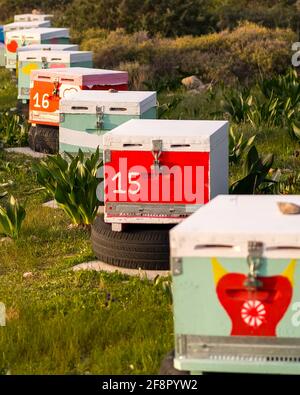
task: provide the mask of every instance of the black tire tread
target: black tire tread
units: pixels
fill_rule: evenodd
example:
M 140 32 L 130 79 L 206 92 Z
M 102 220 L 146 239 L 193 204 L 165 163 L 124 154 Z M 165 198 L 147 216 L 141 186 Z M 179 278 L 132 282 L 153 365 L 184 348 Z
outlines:
M 93 249 L 96 256 L 101 261 L 117 266 L 135 269 L 152 270 L 169 270 L 169 230 L 172 226 L 162 226 L 154 225 L 152 226 L 139 224 L 130 226 L 122 232 L 113 232 L 110 224 L 104 222 L 103 215 L 99 215 L 92 226 L 91 237 Z
M 59 144 L 59 128 L 57 127 L 45 125 L 37 125 L 34 130 L 30 130 L 29 137 L 29 144 L 30 148 L 37 152 L 41 152 L 50 154 L 54 154 L 58 152 Z

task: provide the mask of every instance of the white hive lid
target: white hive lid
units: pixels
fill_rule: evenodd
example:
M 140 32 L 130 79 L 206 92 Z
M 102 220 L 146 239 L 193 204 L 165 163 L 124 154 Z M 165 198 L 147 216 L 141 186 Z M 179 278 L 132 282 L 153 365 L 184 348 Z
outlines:
M 38 50 L 49 51 L 78 51 L 78 45 L 76 44 L 31 44 L 17 48 L 17 52 L 19 53 L 27 51 L 34 51 Z
M 15 31 L 22 30 L 26 30 L 40 27 L 44 27 L 51 26 L 51 22 L 49 21 L 32 21 L 28 22 L 14 22 L 3 26 L 5 32 Z
M 21 30 L 17 30 L 13 31 L 7 33 L 6 37 L 10 39 L 15 38 L 23 38 L 23 37 L 27 39 L 47 39 L 65 37 L 69 37 L 69 29 L 63 28 L 40 27 L 39 27 L 35 28 Z
M 34 50 L 32 51 L 26 51 L 19 53 L 19 61 L 34 61 L 41 62 L 45 57 L 48 62 L 70 62 L 75 61 L 73 62 L 80 61 L 92 61 L 92 52 L 86 51 L 62 51 L 52 50 L 48 51 L 44 50 Z
M 156 92 L 140 91 L 86 91 L 82 90 L 68 96 L 60 101 L 60 111 L 67 113 L 96 113 L 96 107 L 102 107 L 105 114 L 139 115 L 156 106 Z
M 45 20 L 53 18 L 53 15 L 51 14 L 18 14 L 14 16 L 14 22 L 24 21 L 25 20 L 30 21 Z
M 172 252 L 172 256 L 199 256 L 203 255 L 236 256 L 247 256 L 248 246 L 248 241 L 257 241 L 265 244 L 265 255 L 300 257 L 300 215 L 285 215 L 278 209 L 278 202 L 286 202 L 300 205 L 300 195 L 219 195 L 170 231 L 170 240 Z
M 211 151 L 217 145 L 225 141 L 227 138 L 228 121 L 211 121 L 189 120 L 137 120 L 133 119 L 115 128 L 104 135 L 104 147 L 111 149 L 120 149 L 122 145 L 141 144 L 140 150 L 149 150 L 152 146 L 152 140 L 162 140 L 163 144 L 163 150 L 167 150 L 177 145 L 192 151 Z

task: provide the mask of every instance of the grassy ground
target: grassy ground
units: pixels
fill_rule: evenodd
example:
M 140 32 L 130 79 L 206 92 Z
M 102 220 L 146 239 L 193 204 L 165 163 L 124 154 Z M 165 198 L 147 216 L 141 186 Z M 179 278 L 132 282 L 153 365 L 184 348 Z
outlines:
M 17 242 L 4 241 L 0 242 L 0 301 L 5 303 L 7 310 L 7 326 L 0 328 L 0 368 L 1 372 L 22 373 L 94 373 L 105 374 L 156 373 L 162 357 L 172 346 L 172 317 L 170 300 L 162 285 L 117 274 L 110 274 L 91 272 L 74 272 L 69 269 L 76 264 L 94 258 L 87 231 L 68 228 L 69 222 L 61 211 L 40 207 L 44 197 L 42 193 L 29 194 L 36 186 L 34 176 L 31 171 L 31 160 L 23 156 L 1 153 L 0 158 L 0 183 L 10 180 L 15 183 L 8 189 L 18 198 L 26 202 L 27 214 L 21 237 Z M 27 272 L 33 272 L 31 277 L 22 276 Z
M 17 106 L 16 105 L 17 91 L 17 87 L 12 82 L 10 78 L 10 72 L 6 69 L 0 69 L 0 110 L 4 108 L 5 109 L 6 109 Z
M 83 373 L 104 374 L 156 373 L 163 355 L 173 347 L 173 331 L 171 299 L 162 281 L 154 283 L 120 275 L 91 272 L 74 272 L 70 269 L 77 263 L 94 259 L 87 231 L 68 227 L 69 221 L 61 211 L 41 207 L 46 198 L 42 192 L 36 192 L 37 186 L 32 169 L 33 160 L 19 155 L 0 152 L 0 184 L 10 182 L 10 186 L 5 188 L 26 204 L 27 214 L 20 239 L 15 242 L 5 240 L 0 242 L 0 301 L 5 303 L 7 310 L 7 326 L 0 329 L 0 373 L 45 373 L 50 374 Z M 291 181 L 286 193 L 299 193 L 300 151 L 299 144 L 289 138 L 285 131 L 276 129 L 255 131 L 248 125 L 243 125 L 239 128 L 247 135 L 257 134 L 256 144 L 260 153 L 275 153 L 274 167 L 291 173 Z M 177 119 L 203 119 L 214 118 L 218 100 L 208 96 L 189 94 L 182 91 L 160 95 L 160 103 L 170 103 L 163 117 Z M 0 110 L 15 105 L 15 87 L 10 83 L 6 72 L 0 71 Z M 230 167 L 230 182 L 234 181 L 242 175 L 242 164 Z M 172 104 L 179 99 L 180 103 L 176 106 Z

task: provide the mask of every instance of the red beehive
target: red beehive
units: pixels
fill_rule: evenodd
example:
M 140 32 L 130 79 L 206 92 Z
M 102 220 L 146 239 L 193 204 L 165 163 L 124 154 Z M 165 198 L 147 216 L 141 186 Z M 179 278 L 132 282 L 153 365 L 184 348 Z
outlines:
M 31 72 L 30 95 L 30 102 L 29 123 L 59 126 L 59 103 L 60 99 L 65 97 L 70 93 L 82 90 L 110 90 L 108 89 L 124 90 L 128 90 L 128 72 L 120 71 L 75 67 L 73 68 L 64 68 L 35 70 Z

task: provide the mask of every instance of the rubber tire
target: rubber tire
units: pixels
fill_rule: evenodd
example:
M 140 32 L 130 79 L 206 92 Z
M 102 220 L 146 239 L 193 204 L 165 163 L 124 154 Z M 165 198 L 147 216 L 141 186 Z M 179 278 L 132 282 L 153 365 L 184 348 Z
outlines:
M 16 85 L 18 84 L 18 78 L 16 72 L 16 70 L 14 69 L 10 69 L 11 74 L 11 78 L 12 82 Z
M 31 127 L 29 133 L 29 145 L 31 149 L 37 152 L 41 152 L 45 153 L 52 154 L 58 153 L 59 147 L 59 128 L 57 127 L 45 125 L 36 125 L 35 127 Z
M 173 363 L 175 354 L 174 350 L 173 350 L 167 354 L 162 361 L 159 372 L 159 375 L 190 375 L 190 372 L 188 371 L 184 371 L 178 370 L 175 368 Z
M 91 230 L 91 238 L 93 250 L 98 259 L 106 263 L 125 268 L 148 270 L 169 270 L 169 230 L 175 225 L 159 225 L 131 224 L 121 232 L 115 232 L 111 230 L 111 224 L 105 223 L 103 215 L 101 215 L 96 218 Z
M 33 126 L 31 125 L 28 132 L 28 143 L 30 148 L 35 151 L 35 140 L 36 130 L 36 126 Z
M 20 114 L 24 119 L 28 120 L 29 116 L 29 100 L 27 103 L 23 103 L 22 100 L 18 100 L 17 105 L 17 110 L 18 114 Z

